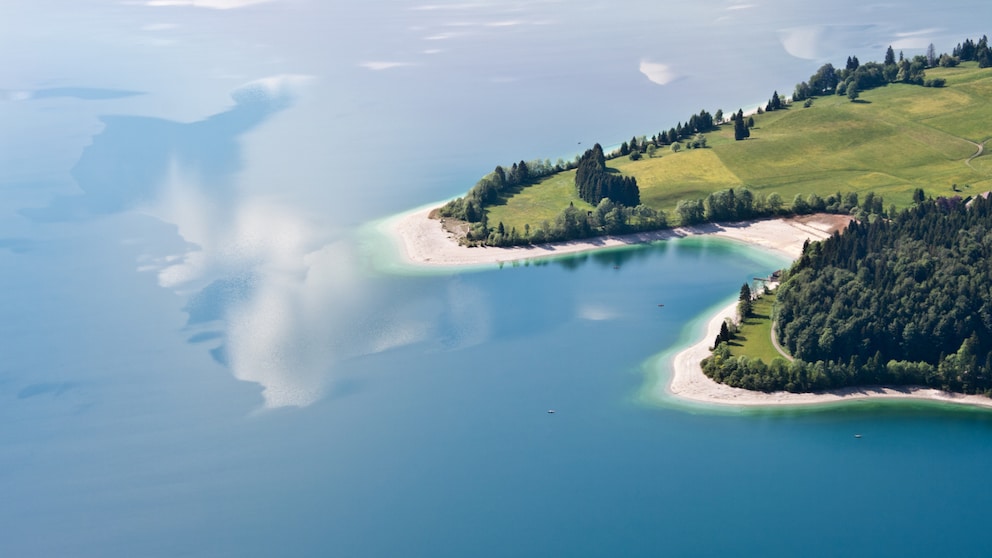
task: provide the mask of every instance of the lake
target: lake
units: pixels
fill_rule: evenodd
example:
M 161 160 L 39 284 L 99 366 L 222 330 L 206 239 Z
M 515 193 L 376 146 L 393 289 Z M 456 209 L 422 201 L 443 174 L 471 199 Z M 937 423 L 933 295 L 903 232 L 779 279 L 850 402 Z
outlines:
M 459 270 L 407 268 L 374 231 L 374 223 L 409 208 L 459 195 L 498 163 L 575 156 L 587 143 L 610 145 L 672 127 L 697 112 L 762 106 L 775 90 L 784 95 L 825 62 L 880 60 L 888 44 L 910 56 L 981 36 L 992 9 L 984 2 L 868 4 L 845 0 L 809 3 L 540 1 L 319 3 L 309 0 L 40 0 L 1 7 L 0 156 L 0 520 L 2 556 L 691 556 L 985 555 L 983 512 L 992 499 L 980 486 L 985 464 L 992 460 L 992 413 L 925 403 L 858 403 L 823 409 L 740 410 L 685 404 L 658 396 L 653 383 L 672 353 L 694 341 L 709 314 L 735 298 L 741 283 L 788 264 L 778 255 L 713 238 L 691 238 L 541 261 Z

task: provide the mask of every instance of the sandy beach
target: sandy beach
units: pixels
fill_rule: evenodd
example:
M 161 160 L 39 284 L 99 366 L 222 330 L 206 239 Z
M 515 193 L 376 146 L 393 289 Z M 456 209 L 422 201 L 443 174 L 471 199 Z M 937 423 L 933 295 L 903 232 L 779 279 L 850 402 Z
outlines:
M 426 266 L 469 266 L 534 259 L 620 246 L 630 245 L 693 235 L 710 235 L 739 241 L 773 250 L 794 258 L 798 257 L 806 240 L 822 239 L 845 225 L 850 220 L 846 216 L 830 215 L 814 215 L 788 219 L 774 219 L 739 223 L 711 224 L 618 236 L 601 237 L 568 242 L 521 247 L 466 247 L 458 244 L 453 234 L 444 230 L 439 220 L 430 218 L 431 211 L 442 204 L 433 204 L 397 216 L 384 223 L 383 230 L 399 248 L 403 259 L 410 264 Z
M 697 343 L 675 355 L 671 362 L 672 370 L 671 380 L 667 384 L 661 383 L 654 388 L 687 400 L 703 403 L 737 406 L 778 406 L 828 404 L 859 400 L 898 399 L 914 399 L 972 405 L 992 408 L 992 399 L 984 396 L 956 394 L 929 388 L 900 386 L 874 386 L 842 389 L 813 393 L 792 393 L 783 391 L 767 393 L 731 387 L 714 381 L 704 374 L 700 362 L 709 355 L 712 341 L 720 332 L 720 327 L 726 317 L 736 318 L 736 302 L 722 309 L 708 322 L 705 332 Z
M 820 214 L 787 219 L 783 218 L 739 223 L 711 224 L 660 231 L 525 247 L 503 248 L 471 248 L 459 245 L 453 234 L 444 230 L 439 220 L 430 218 L 431 211 L 440 204 L 433 204 L 394 217 L 383 224 L 383 230 L 400 249 L 403 259 L 409 264 L 425 266 L 473 266 L 534 259 L 695 235 L 711 235 L 762 247 L 795 258 L 800 255 L 805 241 L 823 239 L 846 225 L 849 220 L 846 216 Z M 728 386 L 715 382 L 703 374 L 700 362 L 710 354 L 710 342 L 719 332 L 721 323 L 728 317 L 736 317 L 736 301 L 713 316 L 695 344 L 675 355 L 671 362 L 672 370 L 670 381 L 659 383 L 657 396 L 668 394 L 699 403 L 735 406 L 793 406 L 835 403 L 865 399 L 915 399 L 972 405 L 992 408 L 992 399 L 982 396 L 956 394 L 928 388 L 876 386 L 843 389 L 817 393 L 757 392 Z

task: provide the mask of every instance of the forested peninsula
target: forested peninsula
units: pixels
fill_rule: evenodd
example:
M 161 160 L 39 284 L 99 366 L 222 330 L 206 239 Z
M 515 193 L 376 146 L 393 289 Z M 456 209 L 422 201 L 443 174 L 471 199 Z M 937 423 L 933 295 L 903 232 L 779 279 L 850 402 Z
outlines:
M 881 64 L 849 57 L 842 69 L 827 63 L 786 97 L 774 92 L 766 105 L 749 114 L 703 111 L 652 137 L 635 136 L 608 153 L 598 143 L 570 162 L 525 161 L 497 167 L 466 194 L 436 210 L 448 230 L 465 246 L 521 246 L 694 225 L 824 213 L 847 214 L 852 224 L 821 241 L 808 243 L 790 269 L 781 271 L 780 285 L 764 305 L 766 334 L 773 329 L 771 355 L 761 359 L 736 342 L 736 327 L 753 316 L 753 291 L 746 284 L 741 291 L 738 322 L 727 321 L 712 345 L 701 344 L 702 373 L 727 386 L 765 392 L 820 392 L 855 386 L 923 386 L 951 392 L 992 396 L 992 178 L 992 168 L 984 145 L 992 138 L 992 51 L 985 36 L 958 44 L 951 53 L 938 54 L 932 44 L 924 55 L 907 58 L 889 47 Z
M 776 292 L 775 334 L 794 359 L 776 358 L 769 362 L 731 354 L 731 339 L 719 339 L 712 357 L 703 362 L 703 371 L 714 380 L 736 387 L 765 391 L 808 392 L 860 385 L 917 385 L 964 393 L 992 394 L 992 203 L 983 195 L 966 203 L 959 197 L 922 200 L 893 218 L 851 223 L 846 230 L 818 243 L 811 243 L 788 272 Z

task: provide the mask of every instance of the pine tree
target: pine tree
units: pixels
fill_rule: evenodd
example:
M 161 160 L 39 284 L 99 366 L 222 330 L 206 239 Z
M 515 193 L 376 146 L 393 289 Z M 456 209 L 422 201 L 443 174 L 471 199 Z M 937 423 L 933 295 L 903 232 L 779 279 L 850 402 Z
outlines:
M 891 45 L 887 49 L 885 54 L 884 63 L 886 65 L 893 65 L 896 63 L 895 54 L 893 49 Z
M 739 297 L 738 310 L 742 320 L 751 316 L 753 307 L 752 296 L 751 290 L 748 284 L 744 283 L 741 288 Z
M 744 120 L 743 113 L 740 109 L 739 110 L 734 118 L 734 134 L 735 140 L 739 141 L 745 139 L 750 135 Z

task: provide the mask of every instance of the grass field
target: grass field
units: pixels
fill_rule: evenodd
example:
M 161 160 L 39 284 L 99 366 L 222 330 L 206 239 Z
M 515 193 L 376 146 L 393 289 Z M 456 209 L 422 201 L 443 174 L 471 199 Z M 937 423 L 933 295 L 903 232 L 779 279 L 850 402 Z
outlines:
M 817 97 L 809 109 L 794 104 L 787 109 L 754 116 L 756 125 L 747 141 L 733 141 L 732 126 L 725 125 L 707 135 L 709 148 L 676 152 L 660 147 L 655 157 L 634 161 L 622 157 L 608 161 L 606 165 L 638 180 L 643 204 L 668 212 L 671 222 L 679 199 L 702 198 L 711 192 L 732 187 L 746 186 L 757 193 L 777 193 L 789 204 L 796 194 L 816 193 L 824 197 L 835 192 L 874 192 L 883 196 L 885 205 L 909 206 L 913 190 L 921 187 L 929 196 L 955 195 L 954 184 L 962 196 L 992 190 L 992 143 L 981 157 L 968 161 L 992 135 L 992 69 L 980 69 L 972 62 L 957 68 L 927 69 L 927 78 L 944 78 L 948 85 L 942 89 L 896 84 L 863 92 L 857 103 L 842 96 Z M 576 197 L 573 172 L 565 172 L 527 188 L 489 210 L 489 223 L 503 222 L 509 228 L 550 221 L 571 202 L 578 208 L 592 209 Z
M 742 322 L 735 338 L 730 344 L 731 354 L 735 356 L 746 355 L 750 358 L 760 358 L 767 364 L 773 359 L 781 356 L 774 346 L 771 341 L 772 311 L 775 299 L 774 293 L 763 295 L 754 302 L 753 309 L 753 316 Z

